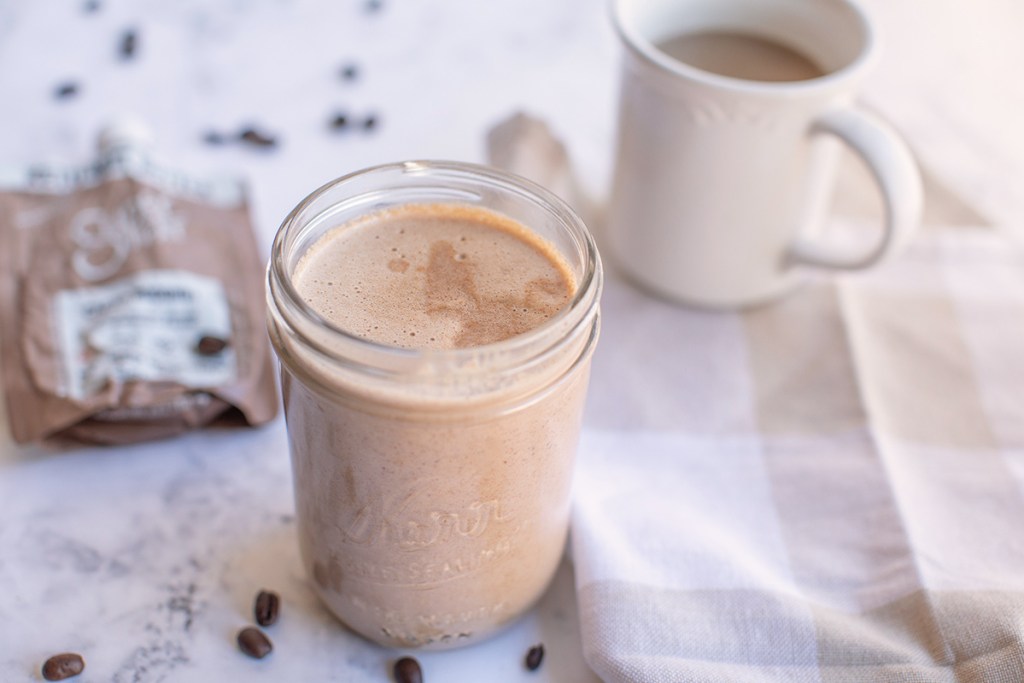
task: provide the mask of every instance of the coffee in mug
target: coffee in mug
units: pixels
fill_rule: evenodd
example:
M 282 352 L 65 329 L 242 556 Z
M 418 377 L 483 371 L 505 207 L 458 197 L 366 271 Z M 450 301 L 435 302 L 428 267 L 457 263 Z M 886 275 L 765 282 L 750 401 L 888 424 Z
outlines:
M 792 290 L 812 270 L 855 270 L 873 266 L 899 250 L 917 224 L 921 206 L 921 182 L 913 157 L 893 128 L 853 103 L 858 87 L 877 59 L 877 41 L 870 21 L 854 0 L 615 0 L 614 21 L 625 48 L 620 95 L 618 144 L 606 237 L 612 261 L 629 279 L 668 299 L 702 307 L 727 309 L 764 303 Z M 837 156 L 839 140 L 862 157 L 877 182 L 886 209 L 880 237 L 866 250 L 840 248 L 822 237 Z
M 671 58 L 708 72 L 737 79 L 774 82 L 801 81 L 821 77 L 826 72 L 809 57 L 783 43 L 750 34 L 715 31 L 701 31 L 681 34 L 658 43 L 657 48 Z

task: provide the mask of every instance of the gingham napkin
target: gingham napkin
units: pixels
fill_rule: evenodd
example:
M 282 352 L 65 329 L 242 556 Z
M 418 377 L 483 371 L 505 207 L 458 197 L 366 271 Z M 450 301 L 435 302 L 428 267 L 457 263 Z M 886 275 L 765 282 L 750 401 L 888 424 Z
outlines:
M 610 286 L 604 303 L 605 321 L 578 470 L 572 536 L 585 655 L 604 681 L 809 681 L 862 683 L 869 681 L 1024 682 L 1024 251 L 988 234 L 925 236 L 891 266 L 867 276 L 813 284 L 777 305 L 739 314 L 702 314 L 669 308 L 622 284 Z
M 584 651 L 589 664 L 605 681 L 696 682 L 787 681 L 837 683 L 878 681 L 1019 683 L 1024 680 L 1024 249 L 987 229 L 938 230 L 931 226 L 896 261 L 865 275 L 818 279 L 775 305 L 740 313 L 700 313 L 661 302 L 610 275 L 602 305 L 603 331 L 595 358 L 576 485 L 572 540 Z M 545 181 L 543 167 L 526 165 L 513 168 Z

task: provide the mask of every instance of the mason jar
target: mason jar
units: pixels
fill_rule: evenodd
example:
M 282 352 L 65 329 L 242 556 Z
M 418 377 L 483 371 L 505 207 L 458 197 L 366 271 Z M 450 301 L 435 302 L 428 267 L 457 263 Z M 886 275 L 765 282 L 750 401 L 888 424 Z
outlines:
M 602 268 L 594 241 L 579 217 L 558 197 L 527 180 L 483 166 L 444 162 L 407 162 L 376 167 L 336 179 L 310 194 L 289 214 L 275 237 L 268 272 L 269 333 L 281 365 L 282 390 L 292 459 L 297 525 L 302 558 L 315 593 L 347 626 L 371 640 L 391 647 L 443 649 L 476 642 L 516 619 L 535 603 L 551 580 L 562 555 L 569 523 L 571 482 L 592 353 L 598 337 Z M 552 246 L 568 266 L 576 285 L 568 304 L 539 326 L 505 340 L 467 348 L 410 349 L 376 343 L 330 323 L 301 298 L 293 280 L 298 262 L 322 235 L 375 212 L 421 203 L 478 206 L 517 221 Z

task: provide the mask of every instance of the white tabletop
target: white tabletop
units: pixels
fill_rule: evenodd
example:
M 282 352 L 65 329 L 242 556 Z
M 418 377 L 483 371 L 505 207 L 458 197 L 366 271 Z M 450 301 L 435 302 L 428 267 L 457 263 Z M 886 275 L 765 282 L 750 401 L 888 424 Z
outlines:
M 483 161 L 485 132 L 519 109 L 543 118 L 565 140 L 584 183 L 596 193 L 609 179 L 619 52 L 603 0 L 399 0 L 179 2 L 97 0 L 98 10 L 86 11 L 89 1 L 27 2 L 0 0 L 0 164 L 17 165 L 43 160 L 82 164 L 90 158 L 99 127 L 121 114 L 134 113 L 154 128 L 158 155 L 171 166 L 198 173 L 225 172 L 243 175 L 251 182 L 257 238 L 264 255 L 279 222 L 302 197 L 329 179 L 373 164 L 417 157 Z M 211 430 L 156 444 L 119 448 L 16 447 L 0 428 L 0 680 L 36 680 L 42 660 L 58 651 L 79 651 L 87 657 L 86 681 L 390 680 L 388 664 L 398 653 L 376 647 L 347 632 L 315 601 L 301 570 L 293 527 L 290 469 L 283 420 L 262 429 L 241 431 Z M 1024 102 L 1007 63 L 1024 64 L 1024 50 L 999 25 L 1021 26 L 1022 12 L 1011 0 L 986 0 L 970 15 L 948 3 L 929 3 L 929 15 L 919 18 L 920 3 L 872 1 L 890 48 L 865 98 L 905 130 L 934 175 L 963 192 L 995 222 L 1024 214 L 1019 185 L 991 180 L 1024 171 L 1024 141 L 1016 122 Z M 509 630 L 476 648 L 420 655 L 429 681 L 596 681 L 582 660 L 571 567 L 567 562 L 539 606 Z M 251 600 L 260 587 L 278 590 L 284 599 L 282 620 L 268 631 L 277 648 L 269 660 L 251 662 L 236 651 L 233 634 L 251 620 Z M 201 139 L 208 130 L 231 132 L 251 123 L 279 138 L 278 148 L 211 147 Z M 526 672 L 521 663 L 527 648 L 543 641 L 548 653 L 540 672 Z M 138 32 L 138 53 L 128 61 L 117 54 L 121 35 L 131 27 Z M 595 388 L 609 387 L 610 368 L 595 360 Z M 78 84 L 77 96 L 57 100 L 54 90 L 69 80 Z M 339 132 L 327 124 L 341 112 L 354 124 Z M 367 132 L 358 124 L 372 114 L 378 124 Z M 339 74 L 350 63 L 358 70 L 353 80 Z
M 241 174 L 251 182 L 255 225 L 263 255 L 283 217 L 304 195 L 334 177 L 374 164 L 416 157 L 483 161 L 485 130 L 520 107 L 535 112 L 583 141 L 593 160 L 605 156 L 611 131 L 615 46 L 600 2 L 381 2 L 377 10 L 362 0 L 344 2 L 136 3 L 101 1 L 92 13 L 85 2 L 39 3 L 0 2 L 0 86 L 5 111 L 0 138 L 0 161 L 9 166 L 44 160 L 74 164 L 89 161 L 100 126 L 128 112 L 154 129 L 157 155 L 169 165 L 192 172 Z M 46 657 L 58 651 L 80 651 L 88 661 L 84 681 L 390 680 L 390 663 L 399 653 L 369 644 L 344 629 L 317 601 L 304 580 L 294 530 L 290 468 L 283 419 L 259 430 L 201 432 L 161 443 L 121 448 L 17 448 L 5 433 L 0 441 L 0 649 L 0 681 L 33 680 Z M 482 645 L 450 653 L 419 654 L 428 681 L 594 681 L 581 653 L 571 567 L 567 562 L 539 606 L 510 629 Z M 238 629 L 251 622 L 252 597 L 263 587 L 283 595 L 282 619 L 266 631 L 276 645 L 273 656 L 257 663 L 240 655 L 233 640 Z M 209 129 L 230 133 L 251 124 L 279 138 L 276 150 L 208 146 L 202 138 Z M 542 669 L 530 674 L 521 663 L 529 647 L 542 641 L 548 651 Z M 120 39 L 126 29 L 137 31 L 137 53 L 130 61 L 119 58 Z M 78 85 L 77 96 L 58 100 L 54 90 L 69 80 Z M 346 130 L 332 130 L 327 123 L 341 112 L 352 122 Z M 378 124 L 368 132 L 360 124 L 372 114 Z M 341 74 L 349 64 L 357 69 L 354 79 Z

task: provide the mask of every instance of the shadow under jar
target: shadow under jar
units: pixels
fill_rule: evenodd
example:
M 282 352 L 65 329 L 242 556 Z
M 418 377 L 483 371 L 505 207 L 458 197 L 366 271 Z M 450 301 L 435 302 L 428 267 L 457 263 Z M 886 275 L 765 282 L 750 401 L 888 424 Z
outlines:
M 477 642 L 523 614 L 543 593 L 560 561 L 568 529 L 571 480 L 592 353 L 598 336 L 602 269 L 594 241 L 578 217 L 554 195 L 523 179 L 482 166 L 442 162 L 408 162 L 377 167 L 335 180 L 312 193 L 286 218 L 274 241 L 268 275 L 269 333 L 281 363 L 282 386 L 292 459 L 300 549 L 313 589 L 336 616 L 361 635 L 387 646 L 442 649 Z M 339 325 L 302 296 L 296 283 L 305 256 L 335 230 L 357 229 L 367 217 L 418 206 L 484 213 L 516 225 L 558 260 L 570 284 L 565 305 L 535 326 L 498 341 L 453 348 L 404 347 L 372 340 Z M 409 290 L 411 306 L 424 292 Z M 417 230 L 414 220 L 403 229 Z

